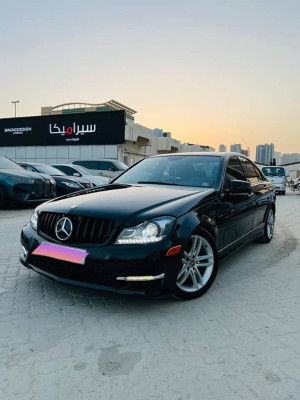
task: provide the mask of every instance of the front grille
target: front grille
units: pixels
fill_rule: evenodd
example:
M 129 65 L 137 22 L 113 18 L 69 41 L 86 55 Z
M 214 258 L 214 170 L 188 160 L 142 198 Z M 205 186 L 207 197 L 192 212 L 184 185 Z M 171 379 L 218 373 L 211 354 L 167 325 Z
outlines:
M 38 197 L 43 197 L 43 192 L 44 188 L 43 181 L 38 179 L 37 178 L 34 182 L 34 187 L 35 197 L 40 198 Z
M 51 184 L 50 180 L 46 179 L 45 181 L 44 192 L 44 197 L 49 197 L 51 193 Z
M 39 215 L 38 222 L 38 232 L 54 239 L 57 241 L 60 240 L 56 237 L 55 230 L 56 224 L 61 218 L 66 217 L 71 220 L 73 227 L 72 233 L 69 239 L 62 243 L 103 243 L 107 241 L 112 232 L 114 225 L 114 221 L 110 220 L 83 216 L 65 214 L 57 213 L 43 212 Z

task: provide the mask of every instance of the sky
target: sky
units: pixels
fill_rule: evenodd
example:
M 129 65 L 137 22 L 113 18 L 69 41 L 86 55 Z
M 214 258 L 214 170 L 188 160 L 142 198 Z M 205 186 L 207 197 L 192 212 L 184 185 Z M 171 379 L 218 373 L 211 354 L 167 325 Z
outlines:
M 14 117 L 14 100 L 21 101 L 17 105 L 17 116 L 40 115 L 41 106 L 53 106 L 68 102 L 102 103 L 114 99 L 136 110 L 135 122 L 151 128 L 159 128 L 172 133 L 172 137 L 183 142 L 212 146 L 218 150 L 220 144 L 241 143 L 243 148 L 250 147 L 251 156 L 255 158 L 255 145 L 274 142 L 276 151 L 283 153 L 300 152 L 300 0 L 190 0 L 112 1 L 93 0 L 51 1 L 16 0 L 1 4 L 0 23 L 0 118 Z

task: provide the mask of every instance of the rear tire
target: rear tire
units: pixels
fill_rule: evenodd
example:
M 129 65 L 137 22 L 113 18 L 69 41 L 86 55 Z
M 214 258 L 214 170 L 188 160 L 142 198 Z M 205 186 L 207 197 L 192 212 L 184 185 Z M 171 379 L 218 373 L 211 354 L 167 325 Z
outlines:
M 218 270 L 218 253 L 216 244 L 214 238 L 206 231 L 201 229 L 191 235 L 181 257 L 181 265 L 178 272 L 176 284 L 176 290 L 174 294 L 175 297 L 182 300 L 188 300 L 197 298 L 204 294 L 210 287 L 214 281 Z
M 262 235 L 256 239 L 257 242 L 264 243 L 268 243 L 272 240 L 274 231 L 275 215 L 273 208 L 269 208 L 268 212 L 267 213 L 264 227 L 264 231 Z

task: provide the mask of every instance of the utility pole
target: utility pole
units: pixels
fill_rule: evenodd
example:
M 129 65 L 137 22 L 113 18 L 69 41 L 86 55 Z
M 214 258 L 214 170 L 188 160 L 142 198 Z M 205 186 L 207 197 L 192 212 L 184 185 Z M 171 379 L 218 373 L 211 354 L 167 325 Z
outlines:
M 16 117 L 16 104 L 20 102 L 18 101 L 12 101 L 12 102 L 15 106 L 15 119 Z

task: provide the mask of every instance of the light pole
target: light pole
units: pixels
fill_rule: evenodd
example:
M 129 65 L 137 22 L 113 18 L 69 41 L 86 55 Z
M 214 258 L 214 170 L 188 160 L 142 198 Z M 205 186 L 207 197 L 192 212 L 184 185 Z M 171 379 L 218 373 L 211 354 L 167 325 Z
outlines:
M 18 101 L 12 101 L 12 102 L 15 106 L 15 119 L 16 117 L 16 104 L 20 102 Z

